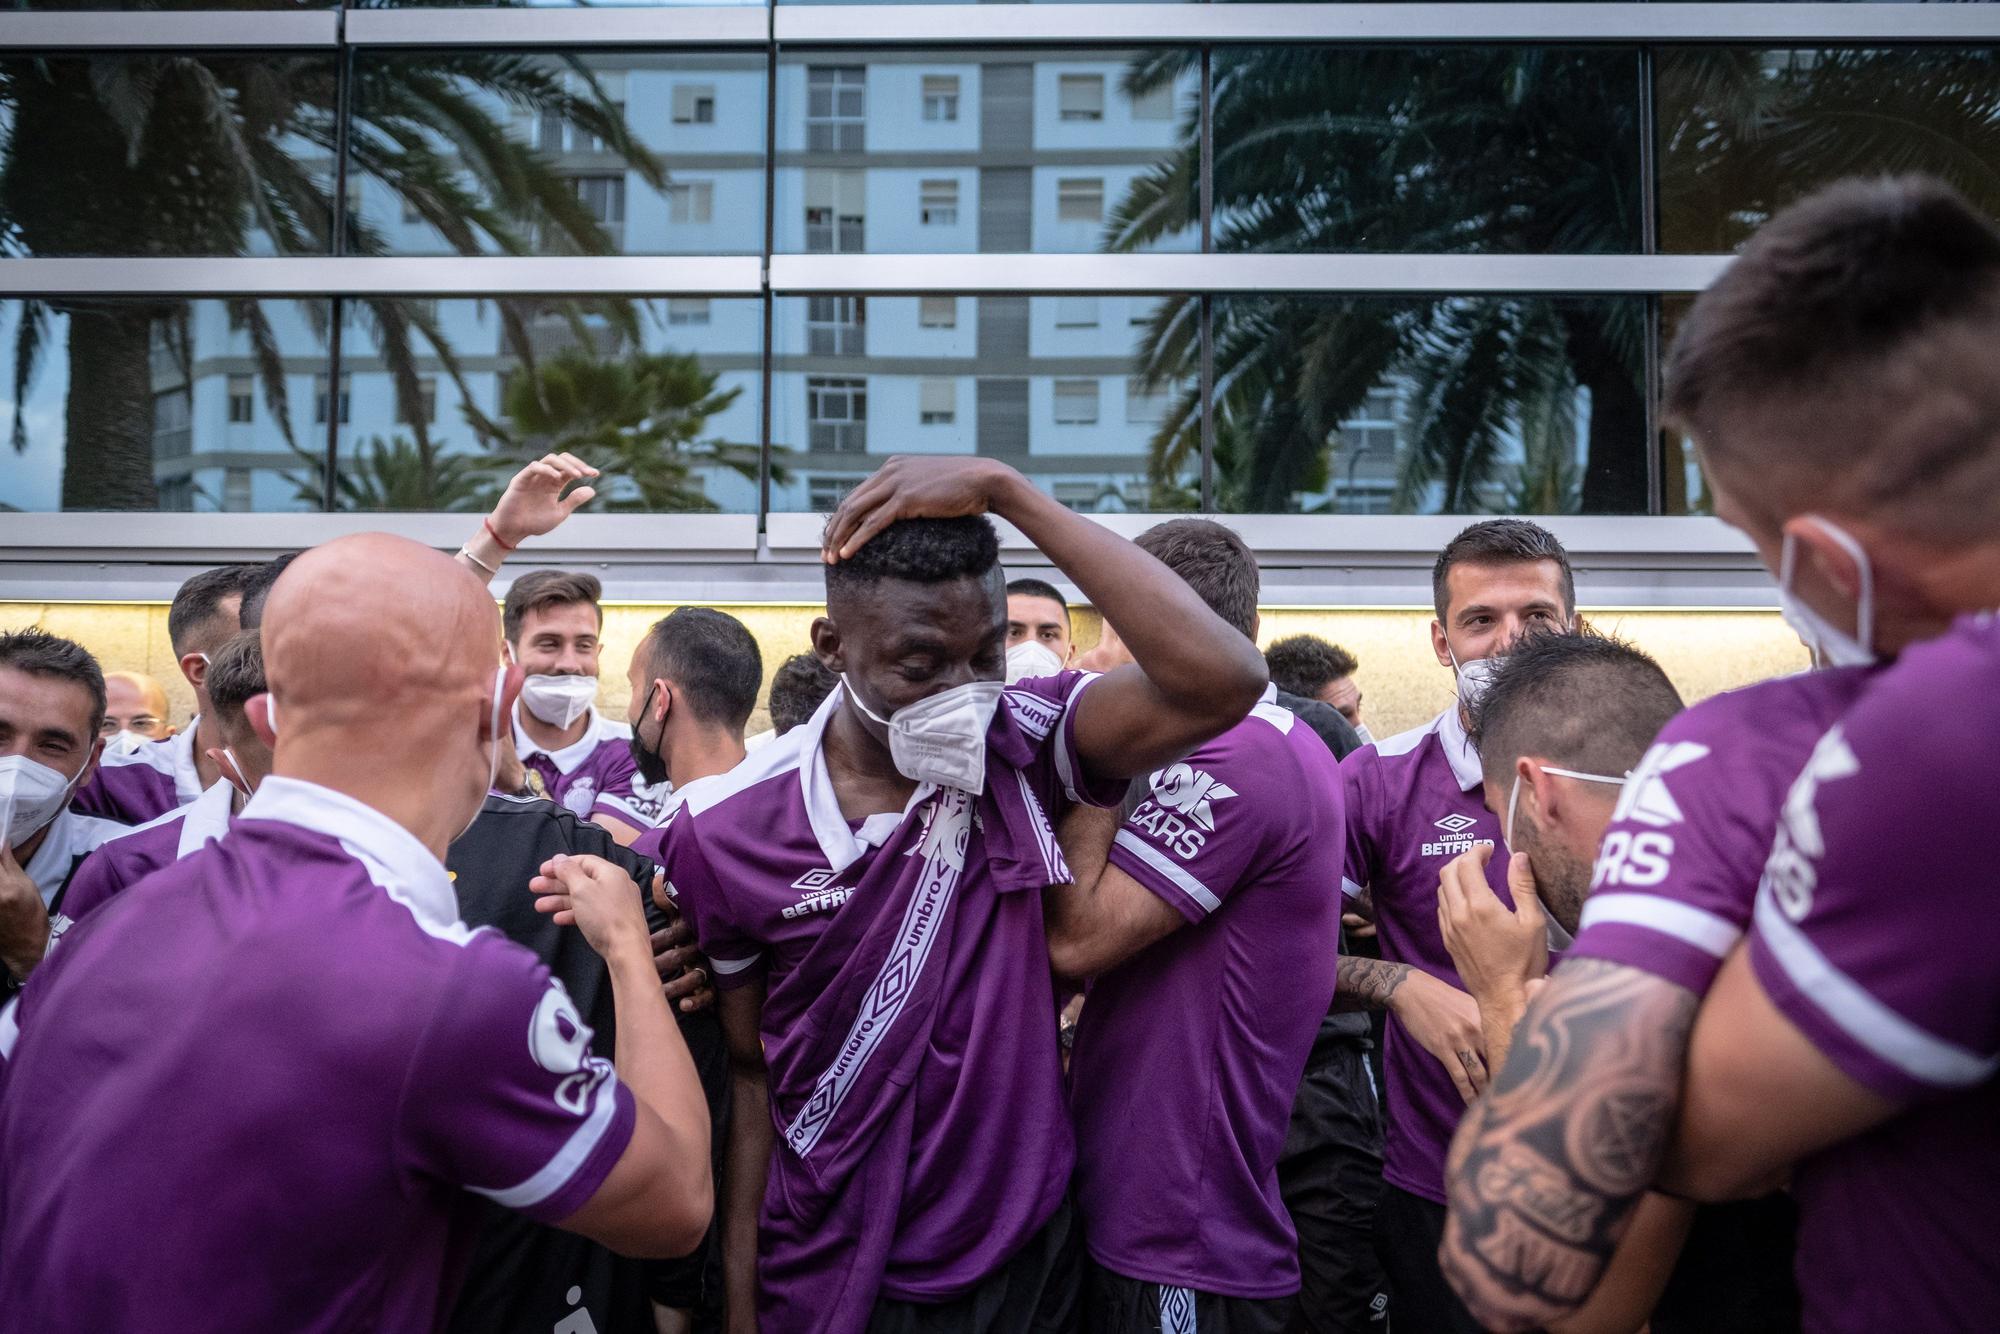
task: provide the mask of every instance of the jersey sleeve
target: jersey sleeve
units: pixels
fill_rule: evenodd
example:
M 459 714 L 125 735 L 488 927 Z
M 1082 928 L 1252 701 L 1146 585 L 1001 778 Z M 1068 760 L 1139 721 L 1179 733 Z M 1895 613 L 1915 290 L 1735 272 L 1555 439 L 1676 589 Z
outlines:
M 1287 757 L 1267 749 L 1245 747 L 1241 728 L 1151 776 L 1150 791 L 1116 832 L 1109 862 L 1179 911 L 1191 923 L 1198 923 L 1226 901 L 1251 868 L 1268 866 L 1279 854 L 1290 805 L 1285 799 L 1285 776 L 1292 770 Z
M 1339 769 L 1346 820 L 1345 851 L 1341 888 L 1346 897 L 1359 899 L 1369 890 L 1377 863 L 1374 823 L 1380 803 L 1373 799 L 1379 788 L 1379 754 L 1371 744 L 1355 752 L 1340 762 Z
M 661 810 L 657 799 L 643 791 L 635 760 L 624 745 L 605 745 L 601 759 L 599 780 L 587 817 L 594 820 L 601 814 L 641 829 L 649 828 L 658 822 Z
M 493 933 L 479 933 L 466 943 L 454 964 L 452 978 L 411 1058 L 400 1115 L 403 1141 L 413 1169 L 474 1191 L 540 1222 L 554 1223 L 571 1215 L 594 1195 L 624 1152 L 633 1132 L 636 1103 L 607 1060 L 589 1054 L 593 1034 L 563 986 L 526 951 Z
M 1984 697 L 1968 718 L 1938 704 L 1939 691 L 1893 673 L 1820 741 L 1786 799 L 1775 844 L 1758 889 L 1750 938 L 1750 962 L 1767 995 L 1831 1061 L 1856 1081 L 1901 1105 L 1980 1084 L 2000 1070 L 2000 920 L 1992 876 L 1974 846 L 2000 807 L 2000 715 Z
M 1007 688 L 988 734 L 990 749 L 1029 777 L 1046 805 L 1057 805 L 1057 799 L 1099 807 L 1118 807 L 1125 795 L 1127 779 L 1092 779 L 1076 747 L 1075 724 L 1078 706 L 1101 675 L 1069 669 L 1054 676 L 1024 679 Z
M 114 851 L 117 839 L 100 846 L 85 857 L 51 906 L 52 912 L 49 948 L 53 950 L 69 927 L 83 919 L 127 886 L 120 854 Z
M 762 977 L 766 960 L 765 946 L 737 925 L 725 888 L 711 870 L 692 813 L 683 806 L 661 827 L 636 840 L 632 850 L 655 861 L 664 872 L 666 890 L 692 928 L 701 951 L 708 958 L 717 988 L 726 990 L 745 985 Z
M 1770 847 L 1775 800 L 1760 798 L 1753 782 L 1727 781 L 1718 771 L 1725 760 L 1705 734 L 1699 717 L 1681 716 L 1665 728 L 1628 781 L 1600 847 L 1575 943 L 1566 957 L 1589 957 L 1639 969 L 1704 996 L 1723 960 L 1743 936 L 1748 924 L 1757 878 Z

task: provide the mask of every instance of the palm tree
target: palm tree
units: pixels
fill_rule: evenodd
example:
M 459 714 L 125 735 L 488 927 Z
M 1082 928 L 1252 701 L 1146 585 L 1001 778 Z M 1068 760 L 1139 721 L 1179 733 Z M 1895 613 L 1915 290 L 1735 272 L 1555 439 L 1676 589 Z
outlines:
M 377 435 L 355 450 L 352 460 L 342 468 L 336 480 L 337 508 L 352 511 L 483 511 L 491 504 L 493 485 L 486 472 L 485 461 L 474 455 L 444 453 L 398 436 L 387 442 Z M 317 505 L 320 493 L 317 481 L 301 487 L 301 495 Z
M 12 123 L 6 156 L 0 160 L 0 254 L 98 256 L 330 254 L 338 226 L 344 254 L 378 254 L 390 248 L 381 232 L 351 209 L 334 207 L 332 163 L 341 148 L 339 61 L 321 54 L 275 53 L 257 56 L 123 55 L 0 60 L 0 120 Z M 513 107 L 556 118 L 599 140 L 655 188 L 665 183 L 657 158 L 637 143 L 587 67 L 575 59 L 497 52 L 452 52 L 355 61 L 349 79 L 350 123 L 345 142 L 351 174 L 383 183 L 459 252 L 608 251 L 609 239 L 564 177 L 539 152 L 509 136 L 496 108 Z M 67 315 L 71 389 L 66 404 L 65 508 L 153 509 L 151 344 L 157 325 L 186 334 L 184 301 L 26 301 L 16 341 L 14 447 L 26 447 L 20 409 L 55 314 Z M 462 387 L 458 360 L 425 303 L 368 297 L 362 301 L 405 419 L 419 420 L 418 338 Z M 271 414 L 294 447 L 277 339 L 259 302 L 232 302 L 232 318 L 248 330 Z M 499 303 L 507 340 L 516 357 L 533 360 L 526 324 L 514 303 Z M 302 302 L 314 330 L 324 337 L 328 306 Z M 632 323 L 629 306 L 610 303 L 615 317 Z M 427 447 L 426 427 L 418 424 L 416 446 Z
M 631 489 L 600 482 L 597 506 L 611 510 L 698 511 L 715 509 L 694 470 L 721 467 L 753 480 L 758 475 L 759 447 L 704 436 L 708 420 L 740 398 L 741 388 L 719 389 L 719 373 L 704 369 L 695 355 L 675 353 L 633 353 L 602 360 L 587 348 L 572 347 L 545 358 L 536 369 L 513 376 L 501 394 L 506 423 L 476 422 L 502 455 L 521 461 L 552 450 L 572 452 L 600 467 L 609 479 L 626 478 Z M 773 464 L 774 480 L 787 481 L 783 468 Z

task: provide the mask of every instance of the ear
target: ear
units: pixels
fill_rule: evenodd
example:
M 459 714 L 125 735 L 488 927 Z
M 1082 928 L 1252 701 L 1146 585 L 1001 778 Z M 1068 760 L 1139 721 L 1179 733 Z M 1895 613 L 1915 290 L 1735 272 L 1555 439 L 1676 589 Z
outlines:
M 178 664 L 183 676 L 198 694 L 205 689 L 205 680 L 209 664 L 202 654 L 194 651 L 180 656 Z
M 244 711 L 246 719 L 257 736 L 265 745 L 275 750 L 276 742 L 276 732 L 269 717 L 270 694 L 266 692 L 255 695 L 245 702 Z
M 1861 590 L 1861 569 L 1847 546 L 1831 534 L 1822 520 L 1815 515 L 1795 515 L 1783 524 L 1782 533 L 1793 538 L 1799 549 L 1797 559 L 1801 568 L 1810 569 L 1814 577 L 1833 588 L 1849 601 L 1858 600 Z
M 844 674 L 847 669 L 845 660 L 844 643 L 838 626 L 830 616 L 823 615 L 814 619 L 810 629 L 809 636 L 814 651 L 826 668 L 837 675 Z
M 496 677 L 501 695 L 501 706 L 499 713 L 502 728 L 509 725 L 525 679 L 525 669 L 517 663 L 510 662 L 503 673 Z M 495 740 L 492 731 L 493 710 L 490 696 L 482 694 L 480 715 L 480 734 L 482 740 Z
M 1434 619 L 1430 625 L 1431 639 L 1436 660 L 1440 666 L 1452 667 L 1452 659 L 1444 628 L 1439 620 Z

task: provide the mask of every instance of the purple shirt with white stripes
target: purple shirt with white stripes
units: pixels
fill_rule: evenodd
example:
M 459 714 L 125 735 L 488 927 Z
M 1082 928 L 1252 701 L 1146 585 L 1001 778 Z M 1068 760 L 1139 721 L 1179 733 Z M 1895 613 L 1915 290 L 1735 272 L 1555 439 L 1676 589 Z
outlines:
M 516 751 L 525 768 L 537 775 L 547 796 L 584 821 L 606 816 L 643 830 L 657 823 L 663 815 L 662 796 L 639 779 L 636 761 L 630 750 L 631 728 L 626 724 L 605 717 L 592 707 L 588 726 L 577 742 L 552 752 L 532 740 L 521 725 L 517 702 L 514 732 Z
M 1789 676 L 1718 695 L 1690 707 L 1667 723 L 1625 786 L 1600 849 L 1576 941 L 1565 957 L 1588 957 L 1637 968 L 1704 996 L 1721 962 L 1744 934 L 1784 797 L 1819 737 L 1840 717 L 1876 673 L 1873 668 L 1842 668 Z
M 1809 1330 L 1991 1329 L 2000 1310 L 2000 1251 L 1994 1243 L 1994 1203 L 2000 1194 L 2000 884 L 1983 849 L 2000 802 L 2000 621 L 1990 615 L 1962 620 L 1944 637 L 1910 649 L 1874 679 L 1843 719 L 1820 738 L 1788 795 L 1757 896 L 1749 944 L 1753 972 L 1773 1002 L 1847 1076 L 1903 1109 L 1891 1119 L 1800 1164 L 1792 1185 L 1800 1210 L 1797 1269 Z
M 635 1104 L 606 1061 L 589 1055 L 590 1033 L 561 985 L 525 950 L 493 932 L 464 926 L 444 867 L 410 833 L 359 801 L 309 783 L 269 777 L 226 837 L 127 890 L 75 928 L 0 1019 L 0 1305 L 10 1329 L 84 1331 L 435 1329 L 450 1306 L 477 1224 L 462 1192 L 472 1190 L 548 1223 L 568 1217 L 596 1192 L 631 1139 Z
M 1115 835 L 1110 863 L 1183 914 L 1188 924 L 1094 981 L 1081 1021 L 1071 1072 L 1079 1154 L 1077 1193 L 1088 1253 L 1105 1268 L 1129 1278 L 1246 1299 L 1281 1298 L 1300 1290 L 1296 1233 L 1279 1189 L 1276 1170 L 1301 1076 L 1335 986 L 1344 832 L 1341 780 L 1333 754 L 1268 688 L 1263 699 L 1239 725 L 1151 776 L 1150 791 Z
M 146 742 L 129 751 L 107 751 L 90 780 L 78 788 L 72 804 L 78 812 L 138 827 L 196 800 L 204 790 L 193 753 L 200 721 L 197 717 L 178 733 L 163 740 Z

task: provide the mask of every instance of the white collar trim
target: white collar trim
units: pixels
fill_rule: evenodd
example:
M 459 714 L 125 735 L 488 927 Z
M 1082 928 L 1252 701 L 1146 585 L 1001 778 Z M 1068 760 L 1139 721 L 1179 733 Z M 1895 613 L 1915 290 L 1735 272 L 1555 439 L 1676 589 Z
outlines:
M 1483 764 L 1461 721 L 1458 706 L 1455 702 L 1433 721 L 1430 728 L 1435 732 L 1455 778 L 1464 792 L 1478 790 L 1483 784 Z
M 884 845 L 909 814 L 938 790 L 934 783 L 920 784 L 901 813 L 881 812 L 866 818 L 858 834 L 843 815 L 826 765 L 823 749 L 824 732 L 845 697 L 845 684 L 835 687 L 812 717 L 795 730 L 799 738 L 799 771 L 806 816 L 833 873 L 838 875 L 863 857 L 869 848 Z
M 435 934 L 466 933 L 446 869 L 415 836 L 381 812 L 342 792 L 301 780 L 273 775 L 267 777 L 246 805 L 239 819 L 280 821 L 332 837 L 364 866 L 371 880 L 412 912 L 421 927 Z
M 227 779 L 220 779 L 192 803 L 182 808 L 181 830 L 176 856 L 185 857 L 227 834 L 234 815 L 234 787 Z
M 594 704 L 587 711 L 588 724 L 579 740 L 559 750 L 548 750 L 532 739 L 525 730 L 521 718 L 522 704 L 517 700 L 513 717 L 514 739 L 517 757 L 524 761 L 534 756 L 545 754 L 561 774 L 569 774 L 590 757 L 603 739 L 603 722 Z
M 65 805 L 51 821 L 39 847 L 23 869 L 38 890 L 45 905 L 51 901 L 69 873 L 74 859 L 131 830 L 115 822 L 82 814 Z

